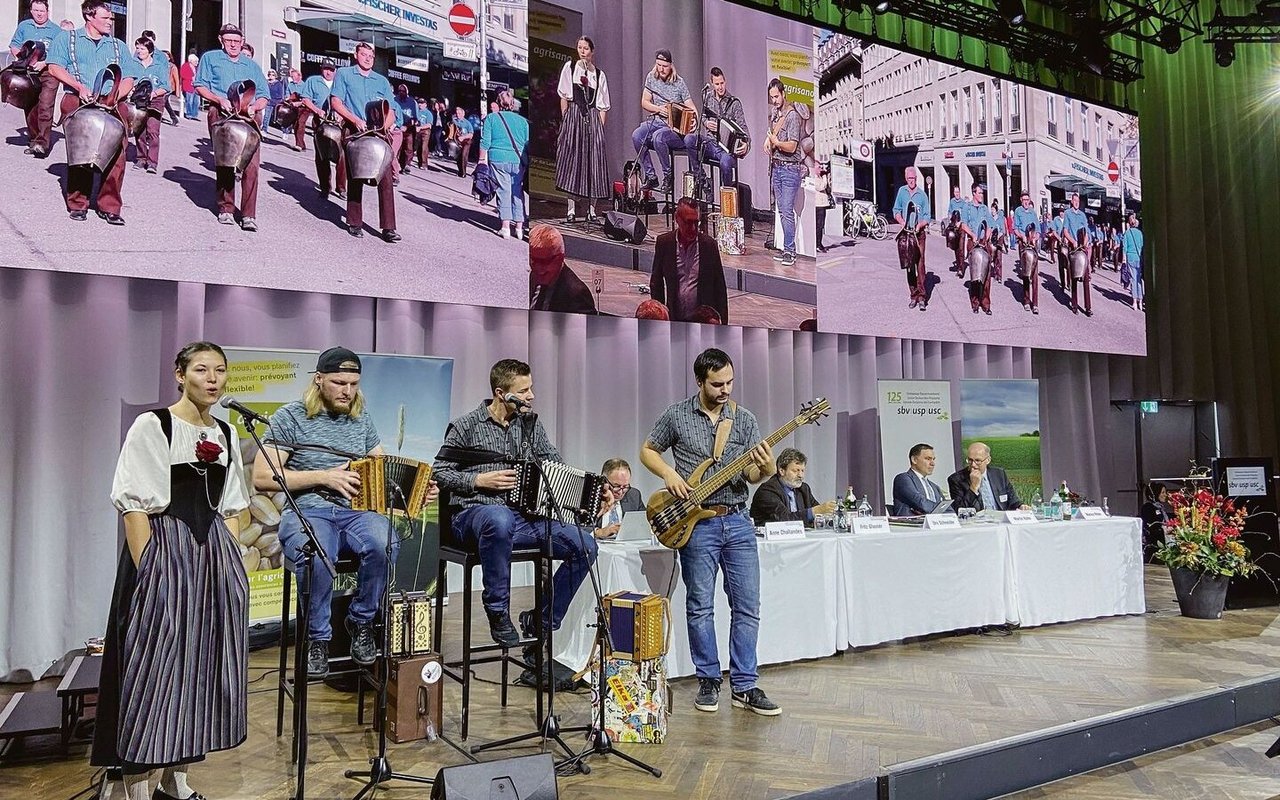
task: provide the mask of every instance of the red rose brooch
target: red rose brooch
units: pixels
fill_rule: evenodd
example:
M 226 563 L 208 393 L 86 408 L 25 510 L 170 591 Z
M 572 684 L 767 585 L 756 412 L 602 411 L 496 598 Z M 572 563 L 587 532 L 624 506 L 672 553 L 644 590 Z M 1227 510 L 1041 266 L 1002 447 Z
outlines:
M 205 463 L 216 463 L 224 450 L 217 442 L 206 439 L 202 433 L 201 439 L 195 444 L 195 454 L 198 461 Z

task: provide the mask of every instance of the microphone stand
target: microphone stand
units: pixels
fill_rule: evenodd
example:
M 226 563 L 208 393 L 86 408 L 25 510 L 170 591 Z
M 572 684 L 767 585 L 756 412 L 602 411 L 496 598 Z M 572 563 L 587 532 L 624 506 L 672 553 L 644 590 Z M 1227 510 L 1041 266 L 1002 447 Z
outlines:
M 381 668 L 380 675 L 375 678 L 378 686 L 375 714 L 375 720 L 378 737 L 378 754 L 369 760 L 369 770 L 346 770 L 343 776 L 347 778 L 366 778 L 366 782 L 351 800 L 358 800 L 374 792 L 386 781 L 392 780 L 431 785 L 435 779 L 404 773 L 395 772 L 387 757 L 387 723 L 386 716 L 391 644 L 391 629 L 390 608 L 392 564 L 392 545 L 395 536 L 394 519 L 395 499 L 399 501 L 398 507 L 407 512 L 407 503 L 400 487 L 390 480 L 386 487 L 388 493 L 387 516 L 388 541 L 385 550 L 385 578 L 379 611 L 382 621 L 382 631 L 380 653 Z M 474 763 L 475 759 L 449 739 L 429 729 L 428 739 L 441 738 Z
M 308 739 L 307 708 L 308 680 L 306 669 L 306 648 L 311 591 L 313 562 L 317 557 L 332 581 L 336 574 L 335 566 L 320 544 L 312 525 L 300 509 L 284 478 L 282 465 L 276 464 L 274 459 L 267 457 L 266 461 L 275 482 L 283 492 L 287 508 L 298 518 L 306 540 L 299 548 L 299 557 L 296 562 L 299 588 L 294 644 L 293 695 L 294 707 L 292 755 L 297 764 L 296 789 L 290 800 L 304 800 Z M 255 429 L 260 420 L 237 411 L 241 415 L 245 428 L 261 452 L 266 444 Z M 290 444 L 296 449 L 319 449 L 330 452 L 330 448 Z M 287 618 L 280 622 L 287 627 Z M 276 440 L 266 440 L 274 444 Z
M 535 597 L 535 614 L 537 637 L 537 655 L 535 659 L 535 678 L 540 684 L 545 666 L 547 681 L 547 701 L 543 715 L 542 686 L 536 686 L 537 698 L 538 730 L 471 747 L 470 753 L 477 753 L 539 738 L 545 751 L 547 740 L 552 740 L 571 756 L 574 752 L 562 738 L 559 721 L 554 712 L 554 704 L 556 691 L 553 667 L 553 629 L 541 611 L 542 599 Z M 565 515 L 553 492 L 547 491 L 544 500 L 544 536 L 542 544 L 543 553 L 539 567 L 547 599 L 547 606 L 554 614 L 554 586 L 552 572 L 552 513 L 558 519 Z M 542 485 L 550 484 L 540 462 L 529 450 L 530 444 L 526 439 L 523 459 L 536 470 Z M 528 412 L 534 424 L 538 421 L 536 413 Z

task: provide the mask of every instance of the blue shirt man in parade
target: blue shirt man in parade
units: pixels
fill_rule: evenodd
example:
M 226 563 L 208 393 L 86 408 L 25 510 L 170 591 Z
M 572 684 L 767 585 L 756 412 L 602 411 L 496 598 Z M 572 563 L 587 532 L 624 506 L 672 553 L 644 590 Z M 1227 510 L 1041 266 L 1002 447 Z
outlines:
M 945 225 L 951 225 L 955 221 L 956 229 L 960 228 L 968 202 L 962 195 L 962 187 L 958 184 L 952 187 L 952 196 L 948 204 L 946 220 Z M 966 251 L 963 233 L 958 230 L 952 248 L 955 257 L 952 269 L 962 276 L 964 269 L 964 256 Z
M 1081 199 L 1078 192 L 1072 192 L 1070 196 L 1070 206 L 1063 213 L 1063 235 L 1070 248 L 1090 248 L 1091 243 L 1088 231 L 1089 221 L 1081 207 Z M 1078 280 L 1072 275 L 1068 275 L 1072 289 L 1072 309 L 1075 314 L 1081 313 L 1077 297 L 1079 284 L 1084 283 L 1084 314 L 1091 317 L 1091 253 L 1086 249 L 1086 265 L 1083 277 Z
M 375 53 L 373 45 L 363 41 L 356 46 L 355 54 L 356 64 L 338 70 L 334 79 L 330 101 L 331 108 L 344 120 L 345 142 L 365 133 L 371 121 L 366 119 L 367 107 L 371 101 L 383 100 L 395 111 L 394 94 L 387 78 L 373 70 Z M 399 242 L 402 237 L 396 232 L 395 199 L 393 183 L 395 149 L 392 136 L 392 128 L 396 118 L 395 113 L 377 135 L 384 139 L 392 149 L 393 157 L 377 180 L 379 204 L 379 221 L 382 239 L 389 243 Z M 348 188 L 347 211 L 346 221 L 348 233 L 356 238 L 363 237 L 363 181 L 353 181 Z
M 95 100 L 95 82 L 112 63 L 119 66 L 122 77 L 117 87 L 105 80 L 100 88 L 121 119 L 120 98 L 127 97 L 139 72 L 138 65 L 123 42 L 113 36 L 114 14 L 104 0 L 87 0 L 81 5 L 84 27 L 59 33 L 50 46 L 47 69 L 66 89 L 59 103 L 63 118 L 84 104 Z M 104 169 L 97 197 L 97 216 L 113 225 L 123 225 L 121 192 L 125 165 L 123 142 L 120 152 Z M 66 203 L 70 218 L 76 221 L 86 220 L 94 179 L 94 168 L 90 165 L 68 165 L 66 184 Z
M 1122 239 L 1123 257 L 1124 262 L 1123 267 L 1129 274 L 1132 307 L 1136 310 L 1145 310 L 1142 258 L 1144 243 L 1144 238 L 1136 215 L 1130 212 L 1128 216 L 1128 226 Z
M 325 59 L 322 63 L 320 73 L 306 78 L 299 94 L 303 107 L 300 114 L 298 125 L 303 125 L 305 120 L 309 118 L 314 119 L 313 128 L 318 131 L 322 121 L 331 114 L 330 97 L 337 70 L 337 64 L 331 59 Z M 332 168 L 330 161 L 317 144 L 314 157 L 320 194 L 322 198 L 327 198 L 335 188 L 331 182 Z M 339 147 L 336 168 L 336 194 L 339 199 L 346 200 L 347 182 L 344 148 Z
M 46 69 L 48 54 L 54 40 L 62 32 L 60 27 L 50 19 L 48 0 L 31 0 L 29 7 L 30 17 L 19 22 L 11 39 L 9 49 L 11 57 L 18 58 L 27 42 L 37 43 L 43 47 L 43 54 L 35 52 L 28 61 L 28 68 L 35 73 L 40 89 L 36 105 L 26 111 L 26 130 L 29 143 L 23 153 L 38 158 L 45 158 L 50 151 L 53 122 L 53 110 L 57 92 L 58 80 Z
M 918 170 L 913 166 L 907 166 L 904 173 L 905 184 L 898 189 L 892 212 L 894 219 L 908 235 L 914 236 L 918 245 L 918 262 L 912 266 L 904 262 L 899 265 L 906 269 L 910 293 L 909 308 L 927 308 L 927 270 L 925 259 L 927 225 L 931 221 L 930 204 L 928 197 L 918 185 Z M 907 250 L 899 248 L 900 260 L 906 257 Z
M 422 122 L 418 115 L 418 107 L 406 84 L 402 83 L 396 86 L 393 104 L 396 110 L 398 123 L 401 133 L 396 151 L 397 156 L 396 163 L 399 172 L 407 174 L 410 170 L 418 128 Z
M 139 66 L 138 82 L 147 81 L 151 87 L 150 93 L 145 99 L 148 108 L 156 113 L 147 113 L 143 129 L 137 134 L 135 167 L 152 174 L 156 173 L 159 156 L 161 111 L 166 105 L 165 97 L 168 93 L 170 64 L 164 56 L 155 52 L 154 41 L 144 35 L 134 42 L 134 54 Z
M 997 223 L 990 210 L 984 201 L 985 185 L 975 182 L 972 186 L 972 201 L 966 206 L 962 221 L 962 231 L 974 241 L 974 247 L 988 247 Z M 989 268 L 984 280 L 969 280 L 971 308 L 976 315 L 980 309 L 987 315 L 991 314 L 990 286 L 992 274 Z
M 1025 308 L 1029 308 L 1033 314 L 1038 314 L 1038 290 L 1039 286 L 1038 271 L 1038 244 L 1035 238 L 1039 224 L 1029 191 L 1025 189 L 1020 192 L 1020 203 L 1013 213 L 1014 234 L 1020 243 L 1019 258 L 1021 260 L 1023 247 L 1029 249 L 1036 255 L 1036 266 L 1032 271 L 1020 270 L 1023 290 L 1022 303 Z
M 196 92 L 208 103 L 207 120 L 212 140 L 214 124 L 241 111 L 233 106 L 228 94 L 234 85 L 252 81 L 255 91 L 252 107 L 243 110 L 252 116 L 256 128 L 269 99 L 266 77 L 261 68 L 246 51 L 243 32 L 235 24 L 227 23 L 218 31 L 221 49 L 208 52 L 200 57 L 195 79 Z M 260 146 L 241 175 L 241 229 L 247 232 L 257 232 L 256 209 L 261 150 Z M 228 225 L 235 224 L 235 169 L 231 167 L 216 168 L 216 188 L 218 223 Z

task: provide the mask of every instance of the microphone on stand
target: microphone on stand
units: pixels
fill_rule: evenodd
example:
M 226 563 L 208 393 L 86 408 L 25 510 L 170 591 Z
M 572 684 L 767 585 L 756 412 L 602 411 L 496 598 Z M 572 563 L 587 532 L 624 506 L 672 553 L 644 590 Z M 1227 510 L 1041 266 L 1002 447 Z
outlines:
M 518 413 L 531 408 L 531 405 L 518 397 L 513 393 L 507 393 L 503 398 L 504 402 L 514 405 L 516 408 Z
M 224 395 L 219 401 L 219 406 L 235 411 L 247 420 L 254 422 L 269 423 L 269 417 L 259 413 L 251 409 L 229 395 Z

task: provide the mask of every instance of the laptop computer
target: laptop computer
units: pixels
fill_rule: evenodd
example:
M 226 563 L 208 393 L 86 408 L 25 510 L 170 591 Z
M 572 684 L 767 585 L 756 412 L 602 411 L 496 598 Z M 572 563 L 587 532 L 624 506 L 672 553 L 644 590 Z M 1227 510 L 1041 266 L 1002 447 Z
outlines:
M 618 533 L 612 541 L 638 541 L 647 542 L 652 540 L 652 530 L 643 510 L 625 513 Z

